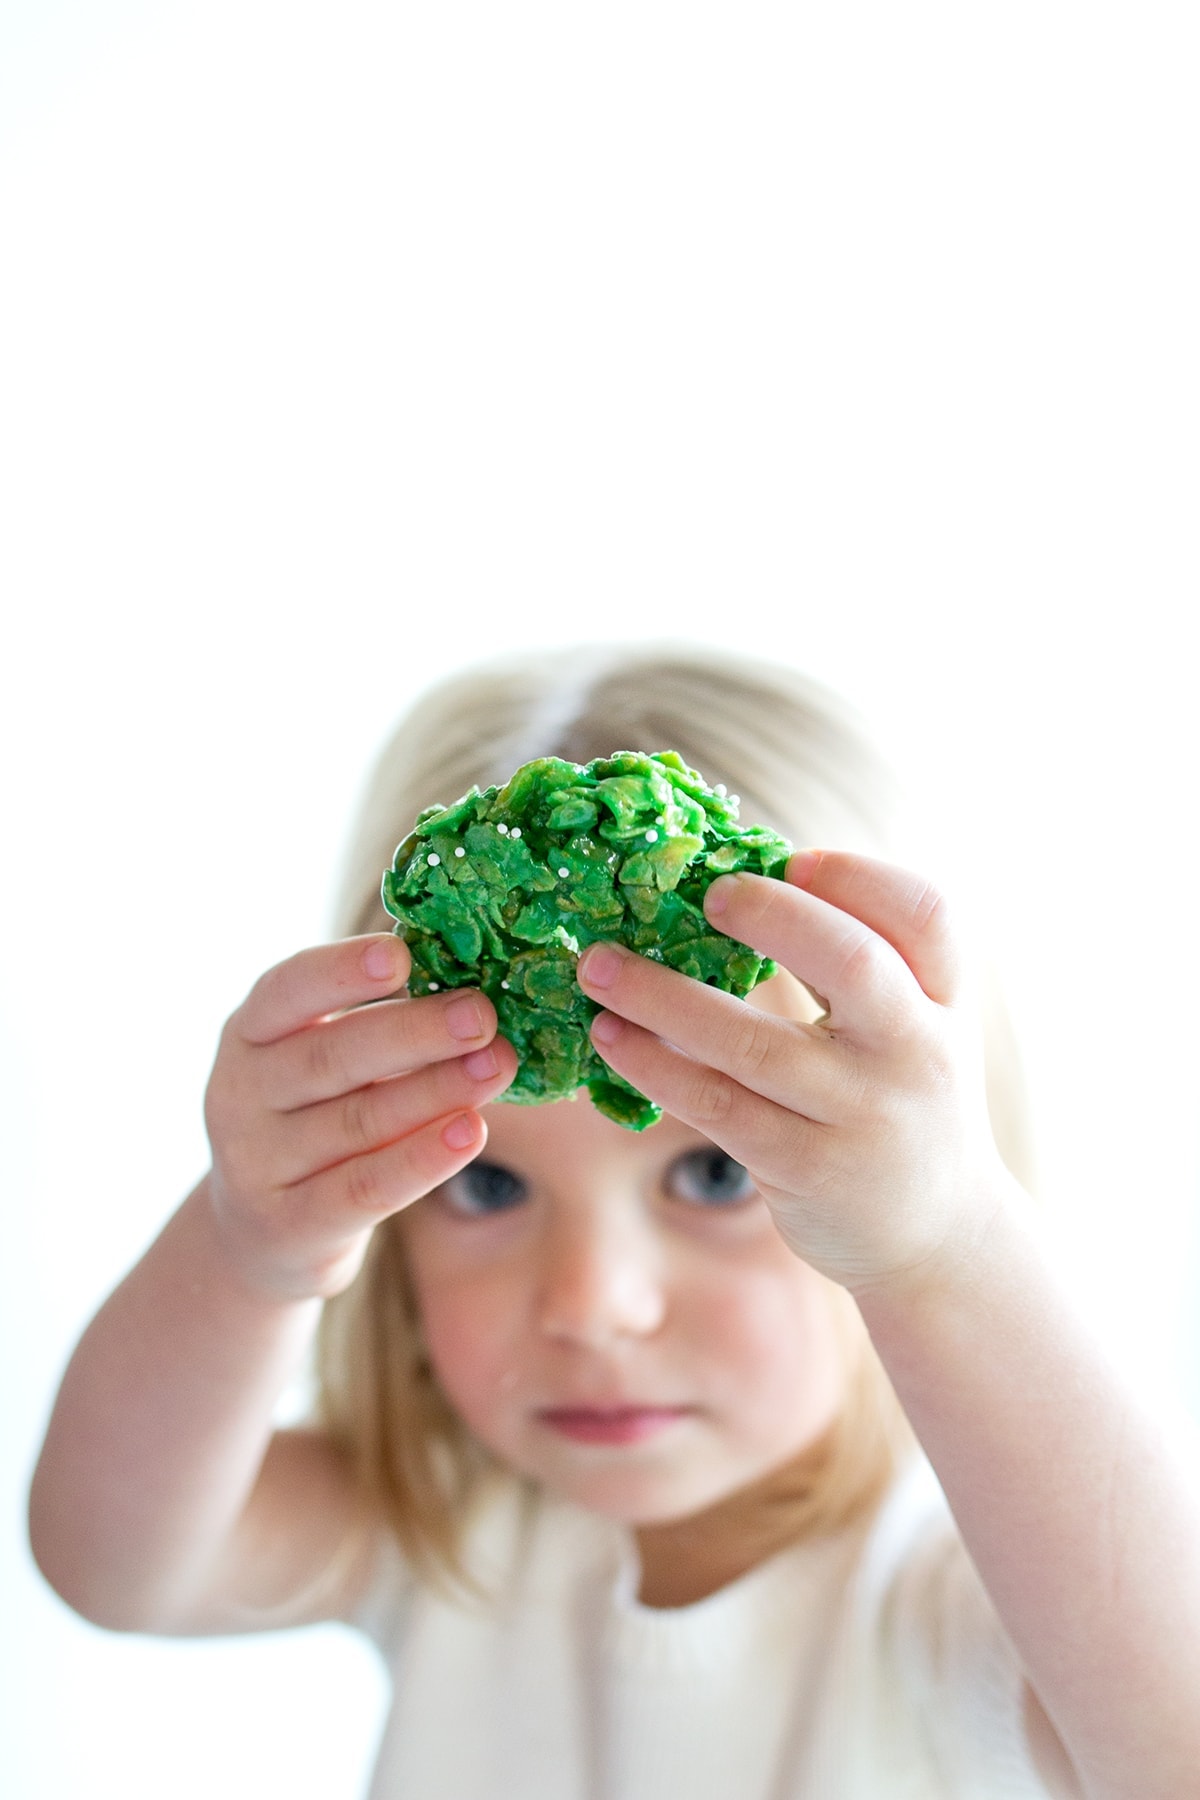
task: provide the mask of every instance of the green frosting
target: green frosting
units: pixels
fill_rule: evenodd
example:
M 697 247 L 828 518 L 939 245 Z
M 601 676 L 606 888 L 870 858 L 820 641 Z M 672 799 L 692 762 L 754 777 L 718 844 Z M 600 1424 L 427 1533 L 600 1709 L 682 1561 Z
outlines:
M 607 1067 L 591 1046 L 587 1029 L 599 1008 L 575 982 L 575 959 L 589 943 L 608 939 L 742 998 L 775 971 L 776 964 L 710 927 L 703 914 L 703 893 L 720 874 L 741 870 L 781 878 L 792 846 L 765 826 L 738 827 L 738 799 L 711 787 L 672 750 L 649 755 L 625 751 L 582 765 L 549 756 L 521 766 L 503 787 L 473 788 L 449 807 L 434 805 L 423 810 L 383 879 L 382 901 L 413 956 L 409 988 L 414 995 L 467 986 L 479 987 L 496 1007 L 500 1031 L 518 1052 L 518 1075 L 500 1100 L 534 1104 L 563 1098 L 585 1085 L 597 1109 L 628 1129 L 641 1130 L 661 1118 L 661 1109 Z

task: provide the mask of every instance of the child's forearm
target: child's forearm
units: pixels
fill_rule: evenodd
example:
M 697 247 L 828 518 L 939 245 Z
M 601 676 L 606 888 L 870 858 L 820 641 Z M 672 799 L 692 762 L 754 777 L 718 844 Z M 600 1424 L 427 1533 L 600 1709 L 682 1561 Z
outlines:
M 153 1632 L 225 1630 L 318 1616 L 333 1565 L 362 1513 L 356 1483 L 341 1454 L 320 1433 L 271 1435 L 275 1402 L 310 1340 L 322 1301 L 352 1280 L 376 1224 L 449 1178 L 479 1152 L 487 1132 L 475 1108 L 499 1094 L 516 1074 L 515 1051 L 496 1035 L 496 1011 L 482 993 L 437 993 L 418 1000 L 396 999 L 411 967 L 407 950 L 389 933 L 301 950 L 263 975 L 223 1030 L 204 1107 L 214 1166 L 87 1330 L 68 1368 L 32 1486 L 31 1540 L 42 1571 L 68 1602 L 101 1624 Z
M 1200 1763 L 1200 1497 L 1190 1422 L 1167 1424 L 1155 1418 L 1110 1362 L 1056 1275 L 1019 1203 L 1001 1205 L 988 1238 L 967 1265 L 906 1289 L 895 1283 L 859 1300 L 863 1317 L 912 1423 L 936 1470 L 973 1559 L 1022 1660 L 1031 1684 L 1073 1759 L 1090 1800 L 1174 1800 L 1193 1789 Z
M 224 1255 L 203 1181 L 88 1327 L 66 1371 L 30 1492 L 31 1545 L 43 1573 L 66 1601 L 95 1622 L 117 1629 L 164 1631 L 187 1628 L 190 1606 L 220 1558 L 243 1512 L 271 1436 L 272 1416 L 280 1391 L 297 1368 L 312 1334 L 320 1301 L 265 1298 L 243 1283 Z

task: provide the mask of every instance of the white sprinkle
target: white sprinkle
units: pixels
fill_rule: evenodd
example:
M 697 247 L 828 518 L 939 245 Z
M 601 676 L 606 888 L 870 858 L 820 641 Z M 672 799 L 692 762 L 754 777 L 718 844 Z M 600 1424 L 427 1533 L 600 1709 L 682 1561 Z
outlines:
M 428 991 L 433 992 L 439 991 L 440 984 L 435 981 L 431 981 L 428 985 Z
M 429 866 L 434 867 L 439 865 L 441 860 L 439 855 L 435 852 L 431 852 L 427 859 Z
M 649 828 L 645 834 L 647 842 L 655 842 L 658 838 L 658 831 L 654 828 Z
M 522 836 L 522 832 L 520 826 L 515 826 L 511 828 L 511 836 L 518 839 Z
M 728 791 L 725 783 L 717 783 L 713 791 L 721 797 L 725 797 Z
M 732 808 L 740 806 L 741 797 L 738 795 L 733 795 L 729 797 L 729 802 Z
M 455 857 L 460 859 L 465 858 L 466 854 L 465 848 L 461 846 L 455 847 Z
M 560 867 L 557 872 L 559 877 L 566 880 L 569 876 L 569 869 L 565 867 Z
M 501 988 L 508 991 L 510 985 L 507 979 L 503 979 L 500 984 Z
M 507 835 L 509 829 L 506 823 L 501 822 L 497 826 L 498 833 L 502 835 Z

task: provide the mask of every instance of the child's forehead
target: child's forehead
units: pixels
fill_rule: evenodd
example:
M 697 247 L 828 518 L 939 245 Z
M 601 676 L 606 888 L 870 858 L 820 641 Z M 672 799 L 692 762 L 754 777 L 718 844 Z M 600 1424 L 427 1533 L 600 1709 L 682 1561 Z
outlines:
M 534 1106 L 496 1102 L 482 1109 L 490 1134 L 484 1157 L 511 1154 L 515 1160 L 533 1159 L 574 1164 L 580 1159 L 637 1164 L 653 1163 L 677 1153 L 682 1146 L 704 1141 L 700 1134 L 667 1113 L 654 1125 L 639 1133 L 621 1126 L 598 1112 L 583 1088 L 570 1098 Z

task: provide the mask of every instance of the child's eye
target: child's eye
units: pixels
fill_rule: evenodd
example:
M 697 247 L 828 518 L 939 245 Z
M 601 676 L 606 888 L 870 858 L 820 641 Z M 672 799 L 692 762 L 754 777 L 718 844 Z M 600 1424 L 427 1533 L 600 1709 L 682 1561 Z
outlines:
M 476 1216 L 506 1210 L 518 1204 L 526 1197 L 527 1185 L 522 1178 L 501 1164 L 475 1160 L 442 1185 L 441 1192 L 455 1210 Z
M 674 1197 L 704 1204 L 727 1205 L 747 1199 L 757 1192 L 754 1182 L 746 1168 L 715 1146 L 694 1149 L 677 1158 L 668 1168 L 664 1182 L 665 1190 Z

